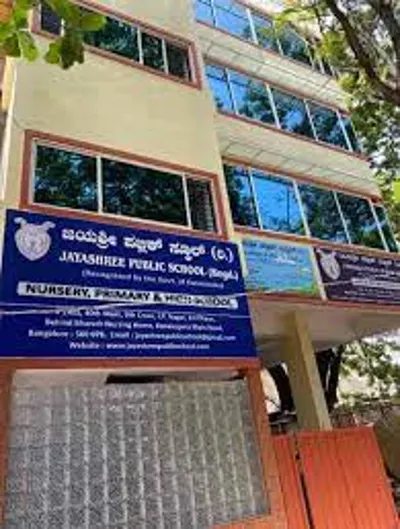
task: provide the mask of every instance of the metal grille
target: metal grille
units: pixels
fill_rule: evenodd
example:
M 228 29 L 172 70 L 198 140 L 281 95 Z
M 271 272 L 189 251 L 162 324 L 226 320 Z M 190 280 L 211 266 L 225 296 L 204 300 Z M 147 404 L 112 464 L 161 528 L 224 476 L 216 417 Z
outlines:
M 72 387 L 15 389 L 12 404 L 12 417 L 7 484 L 5 529 L 207 529 L 217 524 L 265 513 L 268 509 L 262 485 L 261 471 L 246 383 L 240 381 L 204 383 L 195 382 L 76 388 Z

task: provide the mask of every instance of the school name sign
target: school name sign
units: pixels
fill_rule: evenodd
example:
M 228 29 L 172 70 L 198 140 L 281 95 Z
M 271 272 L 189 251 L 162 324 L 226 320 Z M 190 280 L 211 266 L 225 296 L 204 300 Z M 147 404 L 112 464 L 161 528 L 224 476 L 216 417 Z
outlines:
M 155 357 L 254 357 L 256 353 L 237 249 L 235 244 L 128 228 L 66 218 L 9 210 L 7 214 L 0 288 L 0 356 L 63 357 L 74 356 L 85 357 L 132 356 Z

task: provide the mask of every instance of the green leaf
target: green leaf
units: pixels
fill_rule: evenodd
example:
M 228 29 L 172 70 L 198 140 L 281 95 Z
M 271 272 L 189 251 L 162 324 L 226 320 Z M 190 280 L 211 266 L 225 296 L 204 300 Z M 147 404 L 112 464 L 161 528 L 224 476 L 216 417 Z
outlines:
M 0 45 L 5 43 L 4 42 L 9 38 L 9 36 L 10 38 L 15 31 L 14 25 L 9 22 L 2 22 L 4 23 L 0 23 Z
M 104 26 L 106 22 L 106 18 L 102 15 L 96 13 L 92 13 L 86 12 L 87 13 L 82 13 L 80 23 L 80 27 L 82 31 L 87 32 L 91 32 L 100 30 Z
M 50 44 L 48 49 L 45 55 L 44 56 L 45 61 L 50 64 L 61 64 L 61 57 L 60 53 L 61 43 L 61 38 L 60 38 Z
M 19 57 L 21 56 L 21 52 L 20 45 L 17 33 L 13 33 L 10 37 L 5 40 L 3 46 L 3 50 L 5 51 L 6 55 L 13 57 Z
M 34 0 L 15 0 L 15 6 L 26 11 L 29 10 L 30 10 L 35 7 L 38 2 L 37 2 Z
M 11 20 L 14 24 L 17 30 L 18 29 L 24 29 L 28 27 L 28 16 L 29 12 L 28 10 L 21 7 L 16 6 L 13 11 L 11 18 Z
M 36 60 L 39 56 L 39 52 L 37 47 L 31 34 L 25 31 L 21 31 L 18 35 L 18 39 L 21 51 L 24 58 L 31 62 Z
M 81 32 L 66 28 L 64 35 L 61 39 L 60 52 L 61 61 L 61 65 L 63 69 L 67 69 L 71 67 L 75 62 L 82 63 L 84 62 L 84 52 L 83 41 Z

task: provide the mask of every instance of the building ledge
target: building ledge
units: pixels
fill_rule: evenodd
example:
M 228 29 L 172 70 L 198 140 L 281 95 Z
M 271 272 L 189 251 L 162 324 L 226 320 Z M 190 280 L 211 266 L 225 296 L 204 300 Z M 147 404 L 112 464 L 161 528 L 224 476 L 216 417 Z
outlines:
M 203 55 L 207 56 L 218 61 L 230 64 L 234 67 L 239 67 L 251 74 L 258 76 L 271 83 L 304 97 L 308 97 L 326 104 L 345 109 L 346 105 L 344 95 L 335 79 L 319 72 L 297 61 L 282 56 L 275 52 L 266 50 L 256 45 L 239 38 L 219 29 L 199 21 L 196 25 L 196 31 Z

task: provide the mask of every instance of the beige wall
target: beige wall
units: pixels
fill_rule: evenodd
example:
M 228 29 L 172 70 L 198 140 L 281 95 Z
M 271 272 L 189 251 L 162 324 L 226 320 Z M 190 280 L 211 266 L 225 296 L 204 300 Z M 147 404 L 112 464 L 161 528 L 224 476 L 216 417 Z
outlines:
M 42 61 L 32 64 L 17 62 L 13 96 L 9 98 L 9 126 L 11 130 L 12 141 L 8 148 L 10 159 L 9 166 L 5 167 L 7 180 L 5 199 L 8 204 L 17 204 L 19 196 L 19 180 L 21 172 L 23 129 L 32 129 L 160 160 L 216 173 L 220 171 L 220 160 L 214 127 L 214 106 L 210 94 L 137 69 L 87 52 L 84 65 L 75 66 L 66 72 L 56 67 L 47 65 Z

